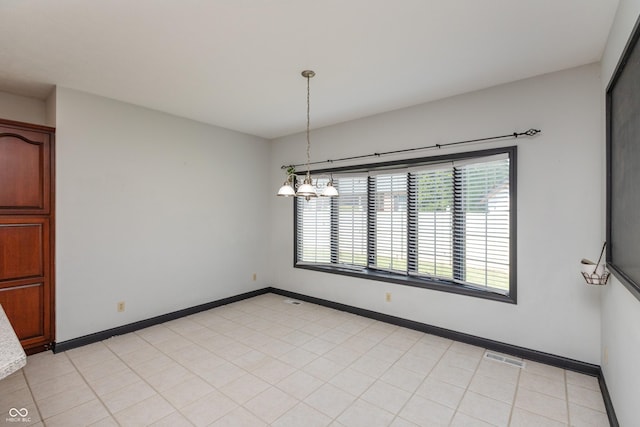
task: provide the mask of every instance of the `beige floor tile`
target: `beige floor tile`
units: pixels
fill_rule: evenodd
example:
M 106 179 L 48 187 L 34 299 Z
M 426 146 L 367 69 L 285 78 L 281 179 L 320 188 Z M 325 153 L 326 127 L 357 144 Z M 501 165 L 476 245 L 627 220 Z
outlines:
M 475 372 L 464 369 L 439 363 L 433 368 L 429 376 L 439 380 L 459 387 L 466 388 L 469 384 Z
M 350 367 L 351 368 L 365 374 L 375 378 L 378 378 L 386 372 L 390 368 L 393 363 L 372 357 L 370 356 L 364 355 L 354 362 Z
M 111 416 L 108 416 L 92 424 L 90 424 L 90 427 L 119 427 L 119 425 L 115 419 Z
M 90 386 L 99 397 L 104 395 L 120 389 L 128 385 L 132 384 L 141 380 L 131 369 L 127 368 L 125 370 L 113 373 L 95 380 L 86 380 Z
M 590 389 L 595 391 L 600 392 L 600 386 L 597 377 L 579 373 L 567 370 L 565 371 L 566 379 L 567 384 L 571 384 Z
M 481 356 L 475 355 L 470 355 L 466 353 L 460 353 L 453 350 L 448 350 L 442 357 L 439 362 L 439 364 L 444 364 L 448 366 L 459 368 L 475 372 L 481 359 Z
M 383 342 L 373 347 L 364 354 L 387 362 L 394 363 L 404 355 L 407 351 L 388 345 Z
M 547 365 L 532 361 L 525 360 L 526 365 L 524 371 L 543 376 L 551 379 L 552 380 L 563 382 L 565 381 L 565 371 L 560 368 Z
M 269 424 L 273 422 L 298 403 L 298 400 L 294 398 L 282 391 L 274 387 L 269 388 L 247 402 L 243 406 L 262 420 Z
M 563 423 L 568 423 L 567 402 L 564 400 L 556 398 L 534 391 L 522 388 L 518 388 L 516 394 L 515 407 L 523 409 L 530 412 L 550 418 Z
M 332 378 L 329 382 L 339 388 L 354 396 L 359 396 L 377 380 L 370 376 L 350 368 L 347 368 Z
M 175 362 L 168 365 L 161 371 L 152 375 L 147 376 L 145 379 L 152 387 L 161 392 L 169 389 L 188 380 L 196 377 L 195 375 L 181 365 Z
M 491 360 L 483 359 L 479 364 L 476 371 L 476 375 L 486 376 L 497 380 L 517 384 L 520 375 L 522 370 L 519 368 L 503 363 Z
M 569 402 L 601 412 L 606 412 L 603 399 L 601 394 L 597 391 L 570 384 L 567 387 Z
M 298 369 L 302 368 L 320 356 L 316 354 L 301 348 L 295 348 L 295 349 L 278 357 L 278 359 Z
M 143 378 L 146 378 L 155 374 L 161 372 L 169 366 L 175 363 L 172 359 L 162 353 L 158 353 L 155 357 L 135 364 L 130 364 L 131 369 L 135 371 L 137 374 Z
M 485 351 L 484 348 L 464 343 L 456 341 L 453 341 L 449 347 L 449 350 L 458 353 L 478 358 L 478 359 L 482 357 Z
M 194 344 L 191 341 L 180 335 L 178 335 L 175 337 L 158 344 L 153 345 L 164 353 L 169 355 L 180 351 L 185 348 Z
M 411 396 L 411 393 L 379 380 L 377 381 L 360 396 L 361 399 L 393 414 L 397 414 L 403 406 L 404 406 Z
M 34 399 L 41 400 L 50 396 L 75 388 L 82 386 L 85 382 L 81 375 L 75 370 L 68 373 L 48 380 L 43 382 L 37 382 L 29 386 L 33 395 Z M 7 395 L 15 390 L 4 390 L 0 387 L 0 396 Z M 16 381 L 14 382 L 18 385 L 22 383 L 24 388 L 27 386 L 23 379 L 21 383 Z M 0 386 L 3 386 L 6 379 L 1 381 L 0 382 Z
M 254 397 L 266 390 L 270 387 L 270 384 L 263 380 L 251 374 L 246 374 L 219 388 L 223 393 L 231 398 L 239 404 L 243 404 Z
M 295 346 L 300 346 L 314 339 L 315 337 L 314 335 L 303 332 L 298 330 L 295 330 L 281 338 L 286 342 Z
M 393 365 L 379 378 L 387 383 L 411 393 L 412 393 L 417 389 L 424 379 L 423 375 L 406 369 L 399 366 Z
M 524 370 L 483 358 L 485 349 L 308 303 L 297 305 L 284 303 L 285 297 L 266 294 L 58 354 L 47 352 L 29 356 L 26 368 L 0 382 L 0 408 L 27 408 L 32 421 L 22 425 L 93 425 L 97 426 L 150 425 L 162 426 L 203 425 L 243 427 L 286 426 L 376 427 L 455 426 L 567 426 L 604 426 L 608 423 L 597 378 L 529 361 Z
M 156 325 L 134 332 L 141 338 L 160 349 L 162 349 L 161 344 L 165 342 L 170 340 L 174 340 L 180 338 L 180 335 L 163 325 Z
M 155 395 L 114 414 L 115 418 L 122 427 L 133 426 L 144 426 L 149 425 L 164 418 L 176 410 L 164 399 L 160 395 Z
M 331 418 L 323 414 L 302 402 L 300 402 L 295 406 L 284 414 L 271 424 L 274 427 L 299 427 L 303 426 L 308 427 L 321 427 L 328 426 L 331 422 Z
M 449 427 L 494 427 L 494 425 L 477 419 L 464 414 L 465 413 L 457 412 L 454 417 Z
M 0 396 L 8 394 L 16 390 L 27 387 L 26 379 L 23 372 L 23 369 L 21 369 L 4 378 L 0 382 Z M 73 372 L 72 372 L 71 374 L 77 374 Z
M 162 396 L 170 402 L 175 408 L 180 409 L 189 404 L 194 402 L 212 392 L 215 390 L 209 383 L 198 377 L 193 377 L 184 382 L 171 387 L 162 392 Z
M 510 427 L 563 427 L 568 425 L 562 422 L 556 421 L 538 414 L 533 413 L 520 408 L 514 408 L 512 414 Z
M 323 357 L 339 364 L 345 367 L 348 366 L 362 356 L 362 353 L 342 345 L 340 345 L 329 351 L 322 356 Z
M 418 388 L 415 393 L 424 398 L 448 407 L 453 409 L 457 408 L 465 392 L 465 389 L 439 380 L 429 376 Z
M 504 402 L 492 399 L 470 391 L 466 392 L 458 408 L 458 411 L 471 417 L 488 423 L 497 426 L 508 426 L 509 419 L 512 406 Z
M 34 402 L 33 397 L 28 388 L 26 384 L 24 384 L 24 387 L 14 390 L 7 394 L 0 394 L 0 412 L 0 417 L 8 413 L 10 408 L 15 408 L 19 409 L 23 407 L 26 407 Z
M 360 336 L 360 333 L 346 340 L 346 341 L 341 344 L 342 347 L 348 348 L 364 354 L 364 353 L 378 344 L 378 341 Z
M 181 414 L 177 412 L 174 412 L 169 415 L 157 421 L 149 426 L 156 427 L 191 427 L 194 425 L 190 421 Z
M 315 409 L 332 418 L 336 417 L 355 401 L 356 397 L 331 384 L 325 384 L 307 397 L 304 401 L 306 403 Z
M 396 417 L 390 425 L 390 427 L 420 427 L 416 424 L 411 422 L 400 417 Z
M 73 408 L 96 398 L 96 397 L 92 390 L 85 384 L 80 385 L 40 400 L 38 400 L 37 404 L 41 414 L 44 420 L 51 417 L 68 411 Z
M 520 376 L 518 386 L 524 388 L 546 394 L 561 399 L 566 400 L 567 396 L 567 389 L 564 382 L 559 380 L 543 376 L 526 371 L 523 371 Z
M 238 407 L 225 415 L 209 426 L 214 427 L 266 427 L 268 423 L 266 423 L 244 408 L 242 407 Z
M 516 389 L 516 384 L 499 380 L 494 378 L 480 375 L 475 375 L 468 387 L 469 390 L 484 396 L 507 403 L 511 405 L 514 401 Z
M 279 382 L 276 386 L 280 389 L 296 399 L 303 400 L 310 394 L 316 390 L 325 383 L 325 382 L 314 376 L 302 371 L 297 371 Z
M 95 381 L 100 379 L 122 371 L 128 370 L 130 368 L 116 356 L 110 356 L 107 360 L 83 367 L 78 366 L 78 370 L 88 382 Z
M 147 343 L 146 342 L 146 346 L 121 355 L 119 356 L 124 363 L 131 367 L 138 366 L 158 357 L 164 356 L 159 350 Z
M 352 427 L 382 427 L 390 425 L 390 424 L 394 418 L 394 414 L 388 412 L 375 405 L 363 400 L 358 399 L 343 412 L 337 419 L 342 425 Z
M 234 365 L 228 362 L 224 362 L 221 364 L 215 364 L 215 366 L 210 367 L 205 364 L 200 364 L 193 372 L 215 387 L 219 388 L 246 374 L 245 370 Z
M 301 369 L 305 372 L 310 374 L 324 381 L 328 381 L 340 372 L 345 369 L 344 365 L 338 363 L 323 357 L 319 357 L 308 364 Z
M 604 413 L 596 410 L 570 403 L 569 406 L 569 416 L 571 425 L 577 427 L 587 426 L 596 427 L 608 427 L 610 424 L 607 415 Z
M 77 349 L 69 350 L 68 355 L 75 367 L 82 371 L 89 367 L 96 365 L 102 365 L 109 362 L 117 361 L 117 356 L 106 346 L 100 342 L 86 346 L 92 348 L 89 350 L 76 352 L 76 350 L 84 350 L 85 347 L 81 347 Z
M 190 362 L 206 358 L 215 357 L 212 352 L 196 344 L 188 344 L 186 346 L 171 352 L 167 352 L 166 354 L 175 361 L 184 365 Z
M 198 426 L 208 425 L 227 414 L 238 406 L 234 401 L 218 391 L 214 391 L 193 403 L 182 408 L 181 412 L 193 423 Z
M 148 384 L 142 381 L 138 381 L 134 383 L 100 397 L 104 403 L 111 412 L 111 413 L 115 413 L 134 405 L 151 397 L 157 394 L 155 390 L 151 388 Z
M 429 427 L 438 426 L 448 426 L 453 417 L 455 410 L 416 395 L 414 395 L 400 412 L 399 416 L 404 419 L 412 422 L 419 426 Z
M 277 359 L 269 357 L 266 361 L 256 368 L 251 371 L 252 374 L 273 385 L 295 372 L 297 369 Z
M 322 339 L 317 337 L 302 345 L 301 348 L 316 354 L 318 355 L 322 355 L 326 353 L 336 347 L 336 344 Z
M 436 365 L 438 361 L 436 359 L 432 359 L 415 355 L 408 352 L 399 359 L 395 364 L 395 365 L 417 373 L 424 377 L 430 374 Z
M 109 413 L 104 407 L 99 400 L 93 399 L 65 411 L 49 418 L 45 418 L 45 423 L 47 427 L 66 427 L 73 426 L 90 425 L 105 418 L 109 417 Z
M 422 339 L 412 346 L 407 352 L 408 355 L 412 355 L 417 357 L 438 360 L 444 355 L 448 347 L 440 345 L 430 343 L 426 342 Z
M 42 382 L 76 371 L 76 369 L 67 356 L 58 354 L 54 356 L 50 356 L 33 359 L 34 355 L 27 358 L 27 363 L 23 370 L 24 374 L 30 385 L 36 384 Z M 41 353 L 42 354 L 47 354 L 51 352 Z
M 103 342 L 107 347 L 117 355 L 121 356 L 128 353 L 151 347 L 147 342 L 134 333 L 130 334 L 127 334 L 114 337 L 108 339 Z

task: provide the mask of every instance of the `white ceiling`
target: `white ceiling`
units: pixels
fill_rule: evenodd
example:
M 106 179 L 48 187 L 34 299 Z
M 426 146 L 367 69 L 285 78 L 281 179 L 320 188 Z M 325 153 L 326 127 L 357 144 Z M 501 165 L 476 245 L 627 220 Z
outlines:
M 0 0 L 0 90 L 44 99 L 55 85 L 81 90 L 262 137 L 273 138 L 305 130 L 306 81 L 299 73 L 308 67 L 318 74 L 311 81 L 311 127 L 328 125 L 600 60 L 619 0 L 169 0 Z

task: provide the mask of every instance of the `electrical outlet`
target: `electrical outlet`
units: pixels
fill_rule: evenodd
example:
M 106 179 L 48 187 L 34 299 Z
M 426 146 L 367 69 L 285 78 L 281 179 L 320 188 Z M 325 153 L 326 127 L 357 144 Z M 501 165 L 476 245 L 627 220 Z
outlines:
M 391 302 L 391 294 L 392 293 L 388 292 L 385 294 L 385 298 L 386 302 Z
M 253 281 L 256 281 L 257 279 L 257 274 L 255 273 L 253 273 L 252 278 Z
M 124 312 L 125 310 L 125 302 L 123 301 L 119 301 L 117 305 L 117 311 L 120 312 Z

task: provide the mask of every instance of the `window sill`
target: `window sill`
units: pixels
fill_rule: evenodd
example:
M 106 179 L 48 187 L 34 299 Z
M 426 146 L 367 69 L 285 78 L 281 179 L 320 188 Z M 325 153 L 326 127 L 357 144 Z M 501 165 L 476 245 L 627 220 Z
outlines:
M 297 268 L 328 273 L 398 284 L 463 295 L 507 303 L 516 304 L 516 299 L 512 296 L 489 290 L 484 290 L 450 281 L 396 274 L 367 268 L 357 269 L 353 268 L 336 266 L 299 263 L 293 266 Z

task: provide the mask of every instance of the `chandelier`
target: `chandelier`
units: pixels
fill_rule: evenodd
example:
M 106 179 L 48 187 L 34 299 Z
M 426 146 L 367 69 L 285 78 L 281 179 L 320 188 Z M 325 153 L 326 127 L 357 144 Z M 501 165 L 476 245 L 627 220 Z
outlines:
M 306 153 L 307 157 L 306 164 L 306 175 L 301 185 L 296 185 L 295 180 L 295 168 L 292 166 L 287 169 L 287 176 L 284 183 L 277 193 L 278 196 L 289 197 L 293 196 L 298 197 L 303 197 L 308 201 L 312 198 L 319 196 L 330 197 L 338 196 L 338 192 L 333 183 L 331 178 L 323 190 L 319 192 L 313 182 L 310 173 L 310 150 L 311 146 L 310 141 L 310 79 L 315 76 L 315 72 L 311 70 L 304 70 L 301 74 L 307 81 L 307 111 L 306 134 L 307 146 Z

